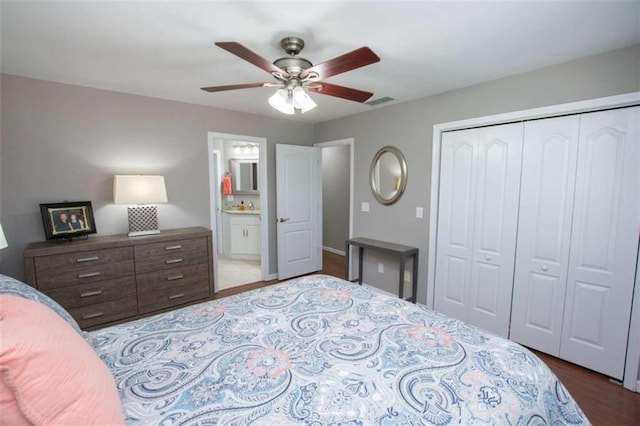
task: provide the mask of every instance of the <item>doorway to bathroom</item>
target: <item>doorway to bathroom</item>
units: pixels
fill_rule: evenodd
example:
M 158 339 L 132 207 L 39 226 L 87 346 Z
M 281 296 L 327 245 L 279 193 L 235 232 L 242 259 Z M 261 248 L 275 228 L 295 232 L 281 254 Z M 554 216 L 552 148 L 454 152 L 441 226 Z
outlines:
M 268 276 L 268 239 L 266 156 L 266 138 L 210 132 L 208 136 L 209 172 L 211 227 L 214 235 L 214 292 L 263 280 Z

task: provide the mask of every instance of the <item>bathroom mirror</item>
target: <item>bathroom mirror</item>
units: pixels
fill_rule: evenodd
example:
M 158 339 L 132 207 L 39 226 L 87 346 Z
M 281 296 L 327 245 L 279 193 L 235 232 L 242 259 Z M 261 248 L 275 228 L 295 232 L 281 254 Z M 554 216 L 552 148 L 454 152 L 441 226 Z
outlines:
M 391 146 L 385 146 L 378 151 L 372 160 L 370 171 L 370 185 L 374 196 L 379 203 L 386 205 L 390 205 L 395 203 L 402 195 L 406 187 L 407 179 L 407 166 L 405 158 L 402 153 L 398 148 Z
M 232 176 L 233 190 L 233 194 L 244 195 L 255 195 L 259 194 L 259 176 L 258 172 L 259 168 L 259 161 L 256 159 L 230 159 L 230 167 Z

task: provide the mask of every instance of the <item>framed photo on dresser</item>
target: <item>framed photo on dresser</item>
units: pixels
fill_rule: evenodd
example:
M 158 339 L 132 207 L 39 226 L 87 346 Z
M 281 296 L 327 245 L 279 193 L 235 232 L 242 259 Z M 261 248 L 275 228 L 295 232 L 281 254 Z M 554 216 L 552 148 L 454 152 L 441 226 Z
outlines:
M 42 217 L 45 234 L 47 240 L 58 239 L 69 239 L 77 237 L 86 236 L 97 232 L 93 215 L 92 205 L 90 201 L 80 201 L 78 202 L 67 202 L 40 204 L 40 208 Z

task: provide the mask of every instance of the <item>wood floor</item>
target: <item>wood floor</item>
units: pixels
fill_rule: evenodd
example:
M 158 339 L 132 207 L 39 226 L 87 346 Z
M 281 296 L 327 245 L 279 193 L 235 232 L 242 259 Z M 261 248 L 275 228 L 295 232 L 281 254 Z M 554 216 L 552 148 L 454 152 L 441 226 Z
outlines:
M 611 382 L 608 377 L 602 375 L 551 356 L 539 352 L 533 351 L 546 363 L 566 387 L 585 413 L 589 420 L 595 425 L 640 425 L 640 393 L 635 393 L 624 389 L 621 385 Z M 345 279 L 345 270 L 344 257 L 324 251 L 323 256 L 323 269 L 319 272 Z M 260 282 L 221 291 L 216 294 L 217 298 L 271 285 L 280 282 L 275 280 L 266 282 Z

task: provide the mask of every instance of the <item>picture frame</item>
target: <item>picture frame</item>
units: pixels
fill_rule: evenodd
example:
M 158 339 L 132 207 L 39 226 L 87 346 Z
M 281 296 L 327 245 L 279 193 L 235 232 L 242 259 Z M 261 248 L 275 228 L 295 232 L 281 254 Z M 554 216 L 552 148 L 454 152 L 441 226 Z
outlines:
M 86 237 L 97 232 L 93 214 L 92 203 L 89 201 L 68 202 L 64 202 L 40 204 L 40 208 L 42 217 L 46 240 L 65 239 L 70 239 L 78 237 Z

